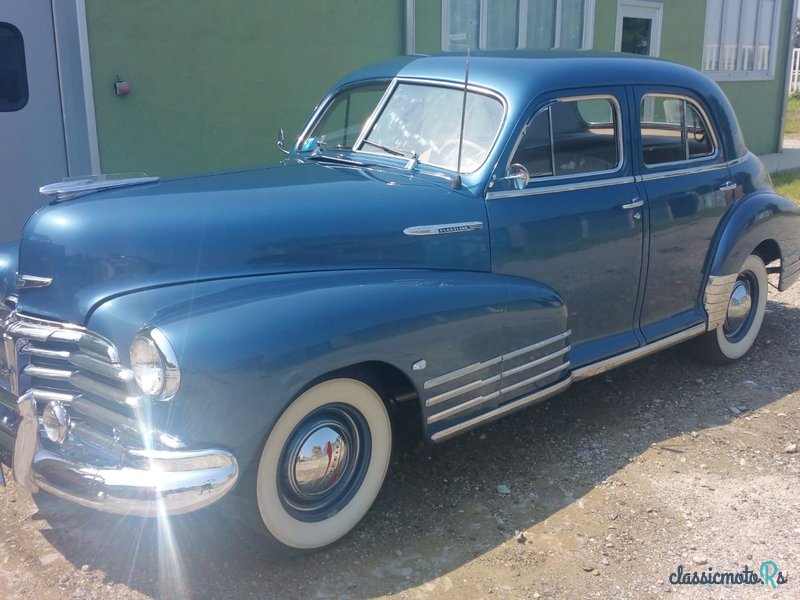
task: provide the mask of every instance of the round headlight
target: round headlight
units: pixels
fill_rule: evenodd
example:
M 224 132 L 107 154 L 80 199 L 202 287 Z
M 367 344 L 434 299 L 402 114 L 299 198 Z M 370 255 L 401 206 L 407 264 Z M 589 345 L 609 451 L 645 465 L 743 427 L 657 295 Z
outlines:
M 136 383 L 145 395 L 153 397 L 157 396 L 164 390 L 165 374 L 165 367 L 163 358 L 154 341 L 144 335 L 137 335 L 132 344 L 130 350 L 131 367 Z
M 165 334 L 158 328 L 150 326 L 141 330 L 133 340 L 130 350 L 130 362 L 135 381 L 140 390 L 147 396 L 153 399 L 164 401 L 170 400 L 176 393 L 180 384 L 180 373 L 175 354 Z

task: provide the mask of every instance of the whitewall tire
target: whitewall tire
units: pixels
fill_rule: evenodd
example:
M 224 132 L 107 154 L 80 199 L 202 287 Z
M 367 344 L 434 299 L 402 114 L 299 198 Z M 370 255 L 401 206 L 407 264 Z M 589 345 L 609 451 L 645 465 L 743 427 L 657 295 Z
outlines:
M 310 550 L 329 545 L 347 534 L 364 516 L 377 496 L 388 468 L 392 444 L 391 424 L 384 402 L 374 390 L 364 383 L 353 379 L 339 378 L 322 382 L 307 390 L 288 406 L 275 424 L 267 439 L 260 459 L 256 476 L 256 491 L 258 512 L 269 534 L 278 542 L 293 549 Z

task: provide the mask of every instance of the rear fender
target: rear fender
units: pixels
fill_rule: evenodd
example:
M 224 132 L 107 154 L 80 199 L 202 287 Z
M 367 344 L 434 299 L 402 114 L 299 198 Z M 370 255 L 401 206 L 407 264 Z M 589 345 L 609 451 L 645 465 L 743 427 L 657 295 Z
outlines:
M 721 226 L 708 274 L 715 276 L 736 275 L 747 256 L 765 240 L 774 240 L 779 248 L 782 262 L 791 260 L 800 249 L 800 209 L 787 199 L 773 192 L 757 192 L 738 200 Z

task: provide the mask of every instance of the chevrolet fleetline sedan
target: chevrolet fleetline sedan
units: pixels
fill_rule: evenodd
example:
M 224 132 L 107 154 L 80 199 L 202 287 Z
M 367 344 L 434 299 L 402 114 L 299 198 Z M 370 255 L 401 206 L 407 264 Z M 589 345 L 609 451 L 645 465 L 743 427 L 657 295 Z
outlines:
M 177 514 L 208 506 L 232 491 L 250 502 L 252 527 L 279 546 L 314 550 L 347 535 L 369 509 L 386 475 L 399 413 L 416 415 L 426 440 L 438 443 L 563 391 L 573 383 L 692 338 L 698 352 L 715 363 L 734 362 L 750 350 L 764 318 L 769 272 L 783 291 L 800 277 L 800 212 L 775 192 L 761 162 L 748 152 L 731 106 L 716 84 L 692 69 L 656 60 L 608 54 L 407 57 L 360 70 L 341 81 L 322 100 L 282 164 L 268 168 L 166 181 L 154 177 L 88 178 L 44 186 L 53 201 L 29 219 L 18 242 L 1 250 L 0 443 L 11 451 L 17 484 L 99 510 L 144 516 Z

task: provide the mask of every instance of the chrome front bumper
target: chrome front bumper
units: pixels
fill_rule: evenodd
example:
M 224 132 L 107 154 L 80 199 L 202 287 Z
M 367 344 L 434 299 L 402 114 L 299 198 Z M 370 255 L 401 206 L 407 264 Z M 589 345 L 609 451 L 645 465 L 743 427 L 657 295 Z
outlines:
M 69 438 L 61 445 L 48 450 L 40 433 L 40 422 L 33 393 L 28 392 L 17 399 L 19 417 L 12 459 L 13 479 L 31 493 L 42 490 L 77 504 L 111 513 L 148 517 L 186 513 L 212 504 L 232 489 L 238 479 L 238 464 L 232 453 L 220 449 L 188 450 L 124 450 L 116 461 L 108 461 L 108 455 L 99 450 L 93 454 L 90 445 L 79 444 Z

